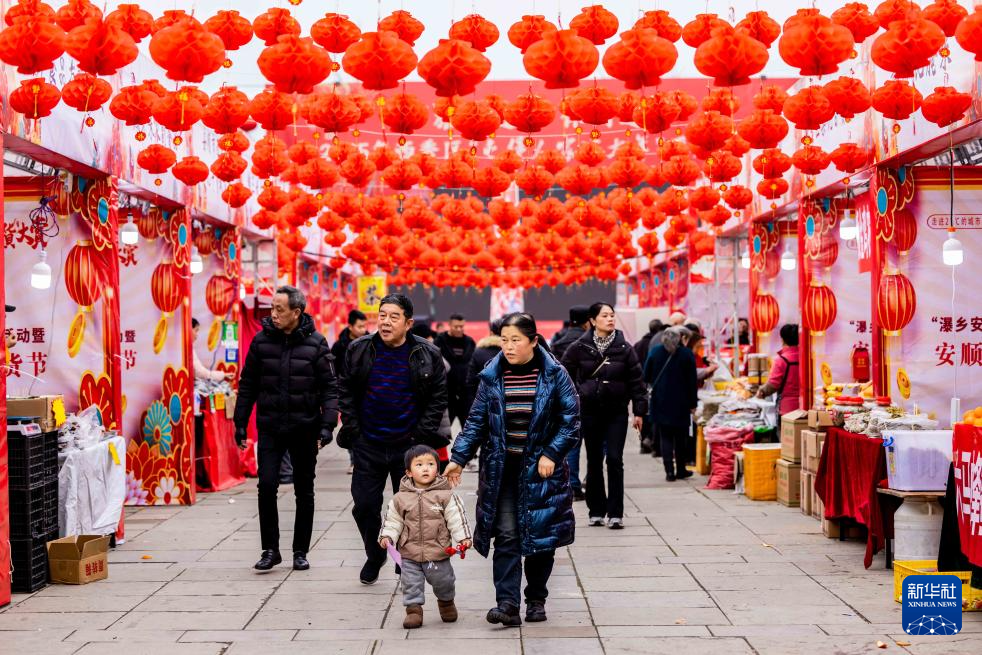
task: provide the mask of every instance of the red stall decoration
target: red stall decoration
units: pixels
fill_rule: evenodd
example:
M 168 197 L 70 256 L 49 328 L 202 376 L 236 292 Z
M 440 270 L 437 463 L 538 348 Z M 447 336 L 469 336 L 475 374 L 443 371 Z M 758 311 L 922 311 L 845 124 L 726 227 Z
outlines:
M 94 244 L 89 240 L 82 240 L 72 247 L 66 258 L 64 278 L 67 292 L 79 308 L 69 327 L 68 336 L 68 355 L 73 358 L 79 353 L 83 342 L 86 323 L 86 315 L 92 311 L 93 306 L 101 296 L 101 288 L 98 283 L 97 254 Z
M 765 336 L 771 333 L 776 327 L 780 317 L 780 307 L 775 297 L 769 293 L 758 291 L 752 302 L 750 319 L 752 328 L 759 336 Z
M 913 285 L 907 277 L 900 272 L 886 274 L 881 277 L 876 296 L 876 308 L 879 325 L 886 336 L 898 336 L 913 318 L 916 311 L 916 294 Z
M 982 527 L 978 511 L 979 478 L 982 467 L 982 428 L 965 423 L 958 423 L 953 426 L 953 459 L 957 520 L 961 551 L 974 566 L 982 567 Z
M 825 331 L 834 323 L 837 313 L 837 301 L 832 289 L 821 282 L 813 281 L 809 287 L 802 304 L 802 317 L 804 325 L 813 335 L 818 336 L 824 335 Z
M 173 261 L 164 260 L 155 268 L 151 278 L 151 296 L 156 307 L 161 310 L 162 314 L 155 329 L 152 343 L 154 352 L 159 354 L 167 339 L 168 327 L 168 320 L 180 306 L 183 292 L 183 285 L 180 271 Z

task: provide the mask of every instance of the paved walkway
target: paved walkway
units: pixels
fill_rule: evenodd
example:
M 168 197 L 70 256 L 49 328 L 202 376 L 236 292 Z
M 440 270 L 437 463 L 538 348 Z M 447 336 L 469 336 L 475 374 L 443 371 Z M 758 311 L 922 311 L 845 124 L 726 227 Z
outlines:
M 250 570 L 259 553 L 255 482 L 221 494 L 204 494 L 194 507 L 132 509 L 127 512 L 127 542 L 110 555 L 110 580 L 79 587 L 55 585 L 29 596 L 20 594 L 0 615 L 0 653 L 214 655 L 451 653 L 465 651 L 478 655 L 560 653 L 567 655 L 630 653 L 689 655 L 708 653 L 778 655 L 839 653 L 979 654 L 982 650 L 982 613 L 965 614 L 965 631 L 957 637 L 908 637 L 900 630 L 900 607 L 891 600 L 892 572 L 884 570 L 882 554 L 868 571 L 862 567 L 863 545 L 826 540 L 817 521 L 775 503 L 750 501 L 727 492 L 704 492 L 704 477 L 666 484 L 659 461 L 637 455 L 634 439 L 629 441 L 626 529 L 620 532 L 586 526 L 585 505 L 577 502 L 577 543 L 558 554 L 548 605 L 549 621 L 515 630 L 488 625 L 483 618 L 494 599 L 489 562 L 474 554 L 457 561 L 459 623 L 442 625 L 430 595 L 422 630 L 402 630 L 403 610 L 395 576 L 389 566 L 376 586 L 364 587 L 356 579 L 363 557 L 351 514 L 345 454 L 332 446 L 321 458 L 317 482 L 317 508 L 310 572 L 294 572 L 283 565 L 263 576 Z M 472 516 L 476 473 L 467 472 L 462 488 Z M 292 525 L 293 511 L 281 511 L 281 525 Z M 292 496 L 281 498 L 281 510 L 291 510 Z

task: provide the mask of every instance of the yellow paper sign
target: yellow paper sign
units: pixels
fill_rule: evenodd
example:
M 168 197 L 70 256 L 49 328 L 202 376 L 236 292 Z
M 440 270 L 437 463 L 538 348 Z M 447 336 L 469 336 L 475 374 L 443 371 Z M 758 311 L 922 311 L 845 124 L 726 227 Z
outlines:
M 908 400 L 911 394 L 911 382 L 905 370 L 901 368 L 897 372 L 897 383 L 898 389 L 903 399 Z
M 831 368 L 827 362 L 822 362 L 820 366 L 820 372 L 824 386 L 831 385 L 833 380 Z
M 367 313 L 377 313 L 381 299 L 385 296 L 387 291 L 386 278 L 383 274 L 373 276 L 362 276 L 357 279 L 357 286 L 358 302 L 360 311 Z
M 114 443 L 110 441 L 108 444 L 108 449 L 111 456 L 115 465 L 120 465 L 121 461 L 118 453 Z
M 215 396 L 215 401 L 214 405 L 216 410 L 225 410 L 225 396 L 221 393 L 216 393 Z

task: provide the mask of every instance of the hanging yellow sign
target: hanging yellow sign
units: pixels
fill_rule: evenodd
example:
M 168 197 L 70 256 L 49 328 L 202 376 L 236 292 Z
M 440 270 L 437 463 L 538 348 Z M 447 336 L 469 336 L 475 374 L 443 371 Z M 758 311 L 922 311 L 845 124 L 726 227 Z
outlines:
M 903 399 L 908 400 L 911 394 L 911 382 L 906 371 L 902 368 L 897 371 L 897 383 L 898 389 Z
M 374 276 L 362 276 L 357 279 L 357 289 L 359 310 L 366 313 L 377 313 L 381 299 L 386 295 L 386 278 L 383 274 Z
M 831 368 L 827 362 L 822 362 L 820 366 L 820 372 L 823 383 L 826 387 L 832 384 L 833 378 Z

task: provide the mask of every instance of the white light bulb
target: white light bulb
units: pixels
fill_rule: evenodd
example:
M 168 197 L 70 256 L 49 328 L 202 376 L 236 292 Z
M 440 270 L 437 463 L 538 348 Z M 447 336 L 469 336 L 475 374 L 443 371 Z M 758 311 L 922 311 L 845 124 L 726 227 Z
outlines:
M 943 264 L 951 266 L 957 266 L 962 264 L 964 260 L 964 252 L 961 242 L 953 236 L 950 232 L 948 239 L 943 243 L 942 252 Z
M 120 240 L 123 245 L 136 245 L 139 240 L 139 231 L 133 220 L 132 212 L 131 214 L 130 212 L 128 220 L 119 230 L 119 234 Z
M 241 300 L 245 300 L 246 296 L 246 290 L 244 285 L 240 283 L 239 288 L 239 299 Z
M 787 271 L 796 270 L 796 255 L 788 247 L 781 256 L 781 269 Z
M 193 246 L 191 255 L 189 268 L 192 275 L 195 275 L 203 271 L 203 262 L 197 248 Z
M 743 269 L 749 269 L 751 265 L 751 261 L 750 258 L 749 253 L 744 253 L 741 257 L 740 264 Z
M 31 277 L 30 282 L 32 287 L 38 289 L 50 289 L 52 272 L 51 268 L 46 262 L 46 251 L 42 250 L 40 254 L 40 261 L 33 266 L 31 272 Z
M 844 241 L 852 241 L 858 237 L 858 225 L 855 218 L 855 211 L 850 209 L 845 210 L 843 219 L 839 225 L 839 236 Z

